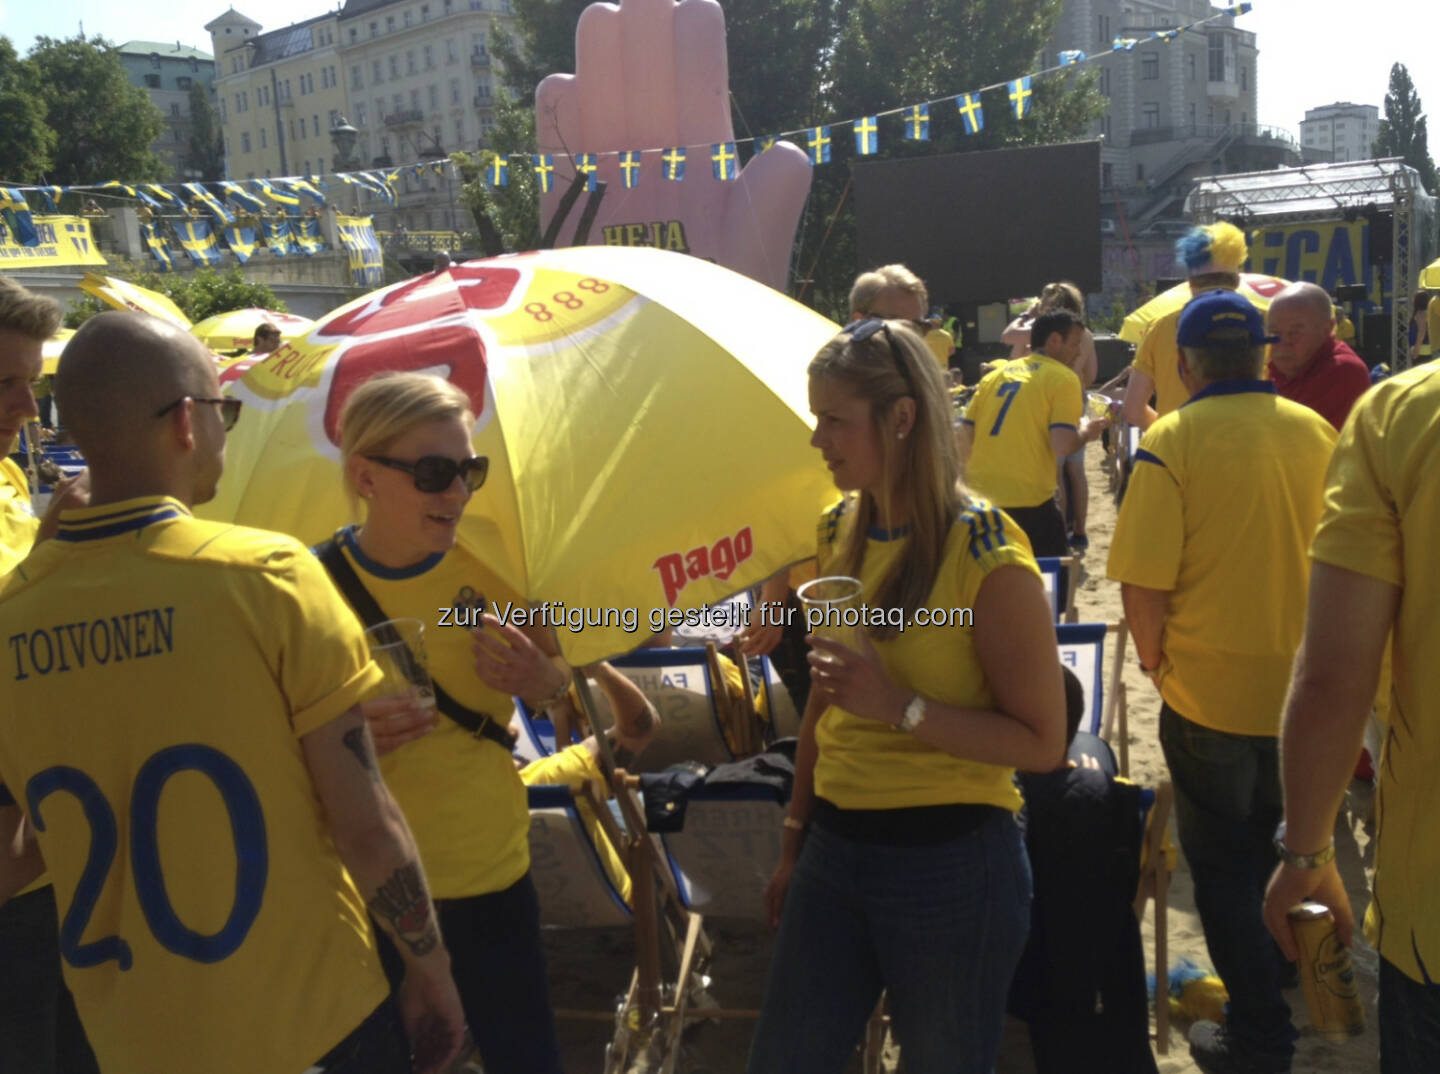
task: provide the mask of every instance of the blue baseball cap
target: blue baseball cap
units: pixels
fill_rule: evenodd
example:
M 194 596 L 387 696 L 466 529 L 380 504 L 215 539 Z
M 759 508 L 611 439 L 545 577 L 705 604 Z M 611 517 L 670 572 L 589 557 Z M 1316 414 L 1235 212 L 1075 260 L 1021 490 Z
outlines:
M 1195 296 L 1184 308 L 1178 323 L 1177 345 L 1193 347 L 1251 345 L 1277 342 L 1279 337 L 1266 335 L 1263 314 L 1251 302 L 1235 291 L 1218 288 Z

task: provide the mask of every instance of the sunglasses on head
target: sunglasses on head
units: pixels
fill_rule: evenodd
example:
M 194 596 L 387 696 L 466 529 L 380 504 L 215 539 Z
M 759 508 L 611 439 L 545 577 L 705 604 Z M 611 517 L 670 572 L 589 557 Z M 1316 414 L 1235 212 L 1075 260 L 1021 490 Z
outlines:
M 243 401 L 237 398 L 204 398 L 189 396 L 182 397 L 165 406 L 154 414 L 155 419 L 161 417 L 182 404 L 188 399 L 193 403 L 215 405 L 219 406 L 224 430 L 228 433 L 237 423 L 242 409 Z
M 849 335 L 854 342 L 864 342 L 878 333 L 883 332 L 896 367 L 911 394 L 914 395 L 914 386 L 886 320 L 876 317 L 869 317 L 846 326 L 842 331 L 841 335 Z M 903 323 L 915 324 L 907 321 Z
M 489 461 L 487 456 L 473 456 L 459 462 L 445 456 L 424 456 L 411 463 L 380 455 L 366 455 L 367 460 L 410 474 L 416 490 L 427 493 L 438 493 L 447 491 L 458 475 L 471 493 L 483 486 L 487 477 Z

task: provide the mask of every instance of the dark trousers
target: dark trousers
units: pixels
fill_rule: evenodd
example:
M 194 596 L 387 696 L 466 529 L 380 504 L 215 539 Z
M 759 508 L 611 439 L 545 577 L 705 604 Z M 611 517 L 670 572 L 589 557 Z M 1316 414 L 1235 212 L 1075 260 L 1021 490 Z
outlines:
M 321 1074 L 410 1074 L 412 1069 L 410 1047 L 393 998 L 387 998 L 380 1006 L 315 1065 Z
M 1397 969 L 1392 963 L 1382 958 L 1380 962 L 1379 987 L 1380 1074 L 1427 1074 L 1435 1070 L 1440 1051 L 1440 984 L 1424 984 L 1416 982 Z
M 1061 557 L 1069 555 L 1065 523 L 1057 504 L 1053 498 L 1038 505 L 1027 507 L 1013 507 L 1007 506 L 1002 508 L 1025 532 L 1031 544 L 1033 553 L 1037 557 Z
M 57 912 L 53 888 L 49 886 L 13 898 L 0 907 L 0 1071 L 33 1074 L 98 1074 L 98 1065 L 61 972 Z
M 442 934 L 451 957 L 452 971 L 470 1030 L 478 1048 L 486 1074 L 560 1074 L 561 1068 L 540 932 L 538 898 L 529 872 L 504 891 L 464 898 L 435 900 Z M 387 935 L 377 929 L 381 959 L 393 989 L 403 980 L 403 963 Z
M 1245 1050 L 1272 1055 L 1291 1055 L 1296 1034 L 1290 1022 L 1290 1009 L 1281 992 L 1285 963 L 1262 919 L 1264 890 L 1278 860 L 1272 840 L 1283 811 L 1276 738 L 1231 734 L 1207 728 L 1187 719 L 1165 704 L 1160 711 L 1160 738 L 1175 790 L 1175 809 L 1179 841 L 1193 876 L 1195 901 L 1212 962 L 1229 995 L 1227 1023 L 1231 1037 Z

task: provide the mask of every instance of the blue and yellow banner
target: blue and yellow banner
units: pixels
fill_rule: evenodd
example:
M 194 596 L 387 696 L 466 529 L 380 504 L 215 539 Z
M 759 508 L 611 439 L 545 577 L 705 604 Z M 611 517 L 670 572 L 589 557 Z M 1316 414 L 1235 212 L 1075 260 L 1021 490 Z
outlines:
M 1275 276 L 1295 282 L 1312 281 L 1333 295 L 1335 287 L 1359 284 L 1366 286 L 1372 309 L 1389 309 L 1392 296 L 1391 272 L 1389 266 L 1373 265 L 1370 260 L 1369 223 L 1361 220 L 1353 222 L 1329 222 L 1257 229 L 1250 236 L 1250 261 L 1245 271 Z
M 352 284 L 372 288 L 380 286 L 384 282 L 383 255 L 379 242 L 375 234 L 371 217 L 354 217 L 341 215 L 336 220 L 340 243 L 349 256 Z
M 186 252 L 199 266 L 215 266 L 221 262 L 221 252 L 209 222 L 204 220 L 175 221 L 176 233 L 182 247 Z
M 291 217 L 291 228 L 295 243 L 303 254 L 310 256 L 324 249 L 325 245 L 317 217 Z
M 148 249 L 158 265 L 159 271 L 164 272 L 172 271 L 174 267 L 174 259 L 163 232 L 158 224 L 152 222 L 140 224 L 140 234 Z
M 74 265 L 106 265 L 94 241 L 89 220 L 72 216 L 31 216 L 36 238 L 35 245 L 23 245 L 9 227 L 0 227 L 0 271 L 15 268 L 41 268 Z
M 268 218 L 261 220 L 267 247 L 274 256 L 282 257 L 299 253 L 299 248 L 295 241 L 288 218 L 283 216 L 274 219 Z
M 231 251 L 242 264 L 248 262 L 257 245 L 257 236 L 255 227 L 235 225 L 224 229 L 223 234 L 226 244 Z

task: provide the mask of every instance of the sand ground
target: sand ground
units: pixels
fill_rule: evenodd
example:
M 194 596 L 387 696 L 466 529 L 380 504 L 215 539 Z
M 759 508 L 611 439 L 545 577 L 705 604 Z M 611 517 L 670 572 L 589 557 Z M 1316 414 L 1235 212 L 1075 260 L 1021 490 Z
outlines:
M 556 1008 L 610 1009 L 627 984 L 634 954 L 632 936 L 622 929 L 547 933 L 553 998 Z M 1340 1044 L 1321 1040 L 1310 1030 L 1300 989 L 1287 993 L 1300 1034 L 1294 1074 L 1372 1074 L 1379 1071 L 1375 1014 L 1377 955 L 1362 943 L 1352 954 L 1370 1025 L 1365 1034 Z M 1116 622 L 1123 616 L 1118 586 L 1103 575 L 1116 516 L 1113 492 L 1105 467 L 1104 453 L 1095 445 L 1086 455 L 1090 487 L 1089 547 L 1076 596 L 1081 622 Z M 711 990 L 720 1004 L 730 1008 L 758 1008 L 771 949 L 768 933 L 760 924 L 715 920 L 707 925 L 715 946 Z M 1132 647 L 1125 654 L 1124 676 L 1128 694 L 1129 775 L 1142 784 L 1153 785 L 1168 774 L 1158 741 L 1159 694 L 1137 668 Z M 741 1019 L 699 1024 L 687 1031 L 677 1069 L 682 1074 L 741 1074 L 753 1023 Z M 1370 794 L 1354 783 L 1336 832 L 1340 865 L 1358 916 L 1368 901 L 1366 869 L 1371 859 Z M 1208 968 L 1210 963 L 1193 900 L 1191 879 L 1182 854 L 1171 882 L 1167 932 L 1171 965 L 1186 957 Z M 588 1074 L 602 1070 L 605 1046 L 613 1031 L 613 1022 L 564 1020 L 559 1025 L 565 1068 L 571 1074 Z M 1031 1066 L 1026 1030 L 1019 1023 L 1008 1026 L 998 1074 L 1029 1074 Z M 1157 1057 L 1161 1074 L 1190 1074 L 1199 1070 L 1190 1060 L 1185 1038 L 1186 1023 L 1172 1021 L 1167 1055 Z M 1148 969 L 1154 970 L 1154 909 L 1142 923 Z M 886 1069 L 897 1070 L 893 1048 L 887 1051 Z M 1114 650 L 1106 653 L 1107 670 Z

